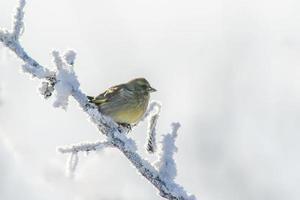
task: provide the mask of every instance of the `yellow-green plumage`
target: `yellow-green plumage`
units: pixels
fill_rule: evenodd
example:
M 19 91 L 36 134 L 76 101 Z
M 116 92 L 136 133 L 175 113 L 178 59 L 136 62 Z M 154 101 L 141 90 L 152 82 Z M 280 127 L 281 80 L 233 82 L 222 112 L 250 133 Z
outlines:
M 146 79 L 142 78 L 138 78 L 132 80 L 127 83 L 114 86 L 108 89 L 103 93 L 95 97 L 89 97 L 91 103 L 95 103 L 99 107 L 99 111 L 105 115 L 109 116 L 118 123 L 125 124 L 134 124 L 139 121 L 144 114 L 147 108 L 149 101 L 150 96 L 150 92 L 157 91 L 152 88 Z

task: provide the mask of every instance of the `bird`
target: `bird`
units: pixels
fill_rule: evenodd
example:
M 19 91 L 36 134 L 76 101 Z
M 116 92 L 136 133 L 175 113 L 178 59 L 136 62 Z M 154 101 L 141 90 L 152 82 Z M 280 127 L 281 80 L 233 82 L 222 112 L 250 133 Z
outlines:
M 150 93 L 157 91 L 157 90 L 150 86 L 149 82 L 144 78 L 135 78 L 125 83 L 113 86 L 109 88 L 102 93 L 97 96 L 87 96 L 90 103 L 94 103 L 98 108 L 99 112 L 103 114 L 112 118 L 116 122 L 120 125 L 129 129 L 134 125 L 142 118 L 145 113 L 148 106 L 150 97 Z

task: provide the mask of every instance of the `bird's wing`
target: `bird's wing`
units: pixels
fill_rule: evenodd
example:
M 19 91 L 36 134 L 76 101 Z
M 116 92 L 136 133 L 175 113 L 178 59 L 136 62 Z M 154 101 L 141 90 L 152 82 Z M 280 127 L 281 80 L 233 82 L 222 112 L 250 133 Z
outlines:
M 98 105 L 99 105 L 105 102 L 109 101 L 116 96 L 119 96 L 120 91 L 121 92 L 123 84 L 115 86 L 109 88 L 104 92 L 95 97 L 92 101 L 94 103 Z

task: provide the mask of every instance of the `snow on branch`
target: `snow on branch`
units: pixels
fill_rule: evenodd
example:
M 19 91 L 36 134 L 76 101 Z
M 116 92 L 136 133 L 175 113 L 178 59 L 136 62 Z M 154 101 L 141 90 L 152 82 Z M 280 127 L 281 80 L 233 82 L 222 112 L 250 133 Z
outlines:
M 149 108 L 145 114 L 142 120 L 146 119 L 144 118 L 148 118 L 147 139 L 146 148 L 146 149 L 148 153 L 152 153 L 156 152 L 157 147 L 156 144 L 156 134 L 157 136 L 156 127 L 157 122 L 160 112 L 161 108 L 161 104 L 159 102 L 153 101 L 152 103 L 151 101 Z
M 75 173 L 79 160 L 78 153 L 74 152 L 72 153 L 71 153 L 68 159 L 66 167 L 66 173 L 67 177 L 72 178 L 74 177 Z
M 73 67 L 74 60 L 76 55 L 74 51 L 69 51 L 65 53 L 64 60 L 63 59 L 57 51 L 53 51 L 52 54 L 54 58 L 54 63 L 57 69 L 56 79 L 56 83 L 54 87 L 54 88 L 56 92 L 56 97 L 54 103 L 54 107 L 61 107 L 65 110 L 67 108 L 69 96 L 71 95 L 72 91 L 76 91 L 79 87 L 80 85 L 75 74 Z M 72 65 L 68 64 L 72 62 Z
M 167 199 L 174 200 L 195 200 L 196 198 L 185 191 L 183 187 L 174 182 L 176 174 L 176 167 L 173 158 L 173 154 L 176 149 L 174 144 L 179 124 L 173 124 L 173 129 L 172 133 L 165 136 L 163 142 L 163 147 L 160 152 L 160 158 L 158 164 L 158 170 L 138 153 L 135 141 L 126 135 L 127 130 L 120 126 L 111 119 L 99 112 L 97 106 L 89 102 L 86 95 L 81 91 L 79 82 L 74 70 L 74 63 L 76 55 L 74 51 L 67 51 L 62 57 L 56 50 L 52 53 L 54 60 L 55 70 L 51 70 L 41 65 L 26 52 L 19 41 L 21 34 L 24 29 L 23 18 L 24 14 L 23 10 L 25 5 L 25 0 L 19 0 L 19 5 L 14 19 L 13 30 L 11 31 L 0 29 L 0 42 L 12 51 L 20 59 L 25 62 L 22 68 L 25 73 L 29 74 L 33 77 L 41 80 L 42 85 L 39 90 L 42 95 L 46 98 L 53 97 L 53 92 L 55 92 L 54 101 L 54 107 L 67 108 L 69 96 L 72 96 L 77 102 L 82 111 L 86 113 L 93 124 L 95 124 L 98 130 L 107 137 L 105 142 L 83 143 L 57 148 L 59 152 L 71 154 L 70 155 L 67 167 L 70 174 L 74 173 L 79 160 L 78 153 L 81 152 L 97 151 L 107 147 L 113 147 L 118 149 L 137 170 L 139 174 L 146 178 L 159 192 L 159 195 Z M 151 145 L 155 144 L 155 129 L 160 108 L 160 104 L 150 104 L 149 109 L 144 118 L 150 116 L 150 124 L 148 130 L 150 136 L 148 140 L 152 140 Z M 153 112 L 155 107 L 157 111 Z
M 112 147 L 112 145 L 110 142 L 106 141 L 105 142 L 99 141 L 95 141 L 97 142 L 83 142 L 76 144 L 59 147 L 58 146 L 57 151 L 64 154 L 67 153 L 74 153 L 83 152 L 98 151 L 103 149 L 107 147 Z
M 160 103 L 156 101 L 152 101 L 149 106 L 149 107 L 145 113 L 142 119 L 140 120 L 143 121 L 147 118 L 153 113 L 155 114 L 155 113 L 159 114 L 161 109 L 161 105 L 162 107 L 161 103 Z
M 50 77 L 55 75 L 55 73 L 43 68 L 39 68 L 35 67 L 34 66 L 27 63 L 26 63 L 22 65 L 22 71 L 25 73 L 27 73 L 32 76 L 32 78 L 36 77 L 40 79 Z
M 64 154 L 70 154 L 67 162 L 66 169 L 66 173 L 68 177 L 73 178 L 79 161 L 78 152 L 83 152 L 88 153 L 91 151 L 100 151 L 107 147 L 113 147 L 111 143 L 107 141 L 101 142 L 103 141 L 97 141 L 95 142 L 84 142 L 77 144 L 70 145 L 57 148 L 57 151 Z
M 72 50 L 68 50 L 63 56 L 65 61 L 67 61 L 65 62 L 71 66 L 73 66 L 75 61 L 76 56 L 76 52 Z
M 168 180 L 172 180 L 176 177 L 177 173 L 176 166 L 173 156 L 174 153 L 177 152 L 177 148 L 175 145 L 175 141 L 177 137 L 177 133 L 180 126 L 180 124 L 178 123 L 173 123 L 171 124 L 172 128 L 172 132 L 166 135 L 164 135 L 162 142 L 162 147 L 159 153 L 159 159 L 155 166 L 157 166 L 159 170 L 159 174 L 163 177 Z
M 24 30 L 24 24 L 23 22 L 24 12 L 23 10 L 25 6 L 25 0 L 20 0 L 19 2 L 19 6 L 17 7 L 17 11 L 14 17 L 14 25 L 13 29 L 12 36 L 14 39 L 14 40 L 18 40 L 21 34 L 22 34 L 22 30 Z

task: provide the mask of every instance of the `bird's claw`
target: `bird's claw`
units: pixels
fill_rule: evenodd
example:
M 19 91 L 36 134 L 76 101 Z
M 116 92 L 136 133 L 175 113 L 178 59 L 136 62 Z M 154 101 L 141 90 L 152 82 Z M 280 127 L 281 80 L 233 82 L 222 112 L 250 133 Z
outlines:
M 132 129 L 132 126 L 130 124 L 124 123 L 119 123 L 119 129 L 120 131 L 124 130 L 127 132 L 125 133 L 129 133 Z

